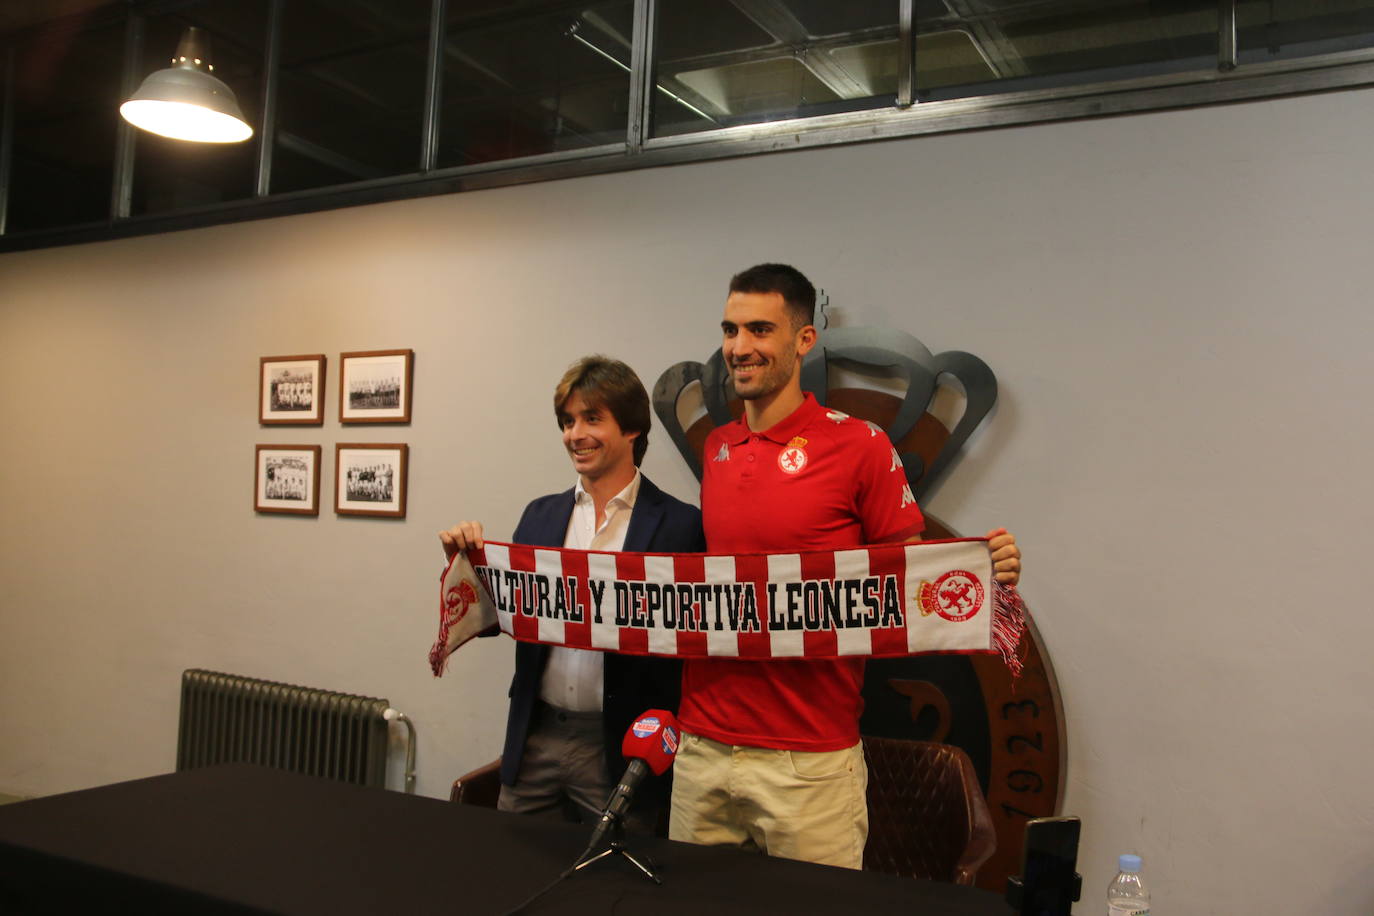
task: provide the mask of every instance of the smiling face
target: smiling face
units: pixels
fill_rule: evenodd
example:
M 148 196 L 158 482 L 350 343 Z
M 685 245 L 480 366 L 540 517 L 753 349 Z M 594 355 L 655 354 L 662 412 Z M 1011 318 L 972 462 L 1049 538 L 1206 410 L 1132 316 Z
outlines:
M 563 442 L 571 458 L 575 471 L 589 483 L 606 477 L 633 476 L 634 471 L 633 446 L 639 432 L 624 433 L 611 412 L 605 406 L 589 404 L 580 390 L 573 390 L 563 404 L 559 416 Z
M 815 340 L 815 329 L 810 324 L 796 328 L 781 293 L 732 292 L 728 297 L 722 322 L 723 339 L 722 354 L 733 381 L 736 394 L 746 401 L 771 398 L 784 391 L 795 379 L 799 390 L 800 357 L 810 350 Z

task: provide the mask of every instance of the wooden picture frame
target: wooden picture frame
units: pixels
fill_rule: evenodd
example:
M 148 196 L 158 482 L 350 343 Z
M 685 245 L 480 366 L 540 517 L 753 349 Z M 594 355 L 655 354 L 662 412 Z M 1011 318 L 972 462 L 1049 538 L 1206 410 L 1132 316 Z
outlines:
M 256 449 L 254 494 L 254 510 L 260 513 L 270 513 L 317 516 L 319 512 L 319 489 L 322 446 L 316 445 L 257 444 Z
M 396 518 L 405 518 L 408 486 L 408 445 L 403 443 L 337 443 L 335 460 L 335 514 Z
M 411 415 L 414 351 L 407 349 L 345 352 L 340 355 L 339 418 L 340 424 L 410 423 Z
M 290 356 L 273 356 L 260 358 L 258 405 L 259 424 L 264 425 L 322 425 L 325 393 L 326 356 L 321 354 Z

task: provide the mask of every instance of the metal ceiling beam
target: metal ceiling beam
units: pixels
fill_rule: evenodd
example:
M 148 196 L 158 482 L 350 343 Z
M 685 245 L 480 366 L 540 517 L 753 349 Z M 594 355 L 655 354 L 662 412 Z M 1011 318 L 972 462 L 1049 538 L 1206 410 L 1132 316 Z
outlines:
M 0 235 L 4 235 L 6 231 L 8 211 L 9 189 L 11 181 L 12 167 L 14 123 L 13 110 L 14 106 L 15 48 L 11 45 L 6 51 L 6 60 L 4 76 L 4 88 L 3 111 L 0 115 Z
M 1237 64 L 1237 54 L 1238 50 L 1237 33 L 1236 6 L 1235 0 L 1219 0 L 1220 27 L 1219 31 L 1218 64 L 1219 69 L 1223 71 L 1235 70 Z
M 652 0 L 634 0 L 634 16 L 633 21 L 634 39 L 631 51 L 631 65 L 625 68 L 630 72 L 630 83 L 628 99 L 627 150 L 631 155 L 640 151 L 650 131 L 651 104 L 654 87 L 652 76 L 652 44 L 655 31 L 656 3 Z M 573 31 L 572 37 L 587 43 Z M 611 57 L 605 52 L 591 46 L 604 56 Z M 619 63 L 614 57 L 610 59 Z
M 127 219 L 131 214 L 136 136 L 134 126 L 119 116 L 117 121 L 110 208 L 111 220 Z M 145 24 L 143 15 L 131 12 L 125 23 L 124 58 L 121 80 L 121 102 L 131 97 L 140 85 Z
M 825 85 L 841 99 L 862 98 L 875 94 L 873 88 L 856 79 L 849 71 L 837 64 L 825 50 L 818 49 L 804 26 L 781 0 L 731 0 L 732 4 L 763 30 L 791 49 L 793 57 L 804 65 Z
M 420 172 L 429 172 L 435 168 L 438 153 L 443 72 L 443 49 L 445 37 L 446 0 L 432 0 L 429 34 L 419 167 Z
M 261 198 L 269 195 L 275 142 L 281 42 L 281 17 L 283 0 L 270 0 L 264 59 L 264 75 L 262 91 L 261 116 L 257 140 L 258 144 L 256 163 L 255 196 Z
M 909 107 L 916 102 L 916 48 L 914 0 L 899 0 L 899 34 L 898 87 L 896 103 L 899 108 Z

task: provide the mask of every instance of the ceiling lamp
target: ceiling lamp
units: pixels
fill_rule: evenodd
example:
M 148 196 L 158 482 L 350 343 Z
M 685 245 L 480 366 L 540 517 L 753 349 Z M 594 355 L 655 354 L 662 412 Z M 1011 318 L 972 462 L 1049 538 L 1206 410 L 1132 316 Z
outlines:
M 132 97 L 121 105 L 120 112 L 124 119 L 139 128 L 173 139 L 213 143 L 241 142 L 252 136 L 253 130 L 245 121 L 231 89 L 212 74 L 214 68 L 209 62 L 209 41 L 202 30 L 190 26 L 181 38 L 170 68 L 157 71 L 147 77 Z

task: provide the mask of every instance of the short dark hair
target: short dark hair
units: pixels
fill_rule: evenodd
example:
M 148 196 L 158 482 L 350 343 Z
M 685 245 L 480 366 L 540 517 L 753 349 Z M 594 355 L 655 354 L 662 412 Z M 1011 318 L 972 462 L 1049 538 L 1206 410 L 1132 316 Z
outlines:
M 565 404 L 574 392 L 580 393 L 589 405 L 608 410 L 624 433 L 639 432 L 632 445 L 634 465 L 639 466 L 647 449 L 651 422 L 649 397 L 639 377 L 626 363 L 601 355 L 592 355 L 580 359 L 567 370 L 555 389 L 554 398 L 555 415 L 561 429 Z
M 790 265 L 773 263 L 764 263 L 749 268 L 735 275 L 730 281 L 729 292 L 758 293 L 777 293 L 782 296 L 795 329 L 814 323 L 816 292 L 811 282 L 799 271 Z

